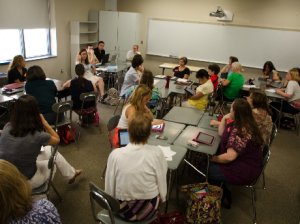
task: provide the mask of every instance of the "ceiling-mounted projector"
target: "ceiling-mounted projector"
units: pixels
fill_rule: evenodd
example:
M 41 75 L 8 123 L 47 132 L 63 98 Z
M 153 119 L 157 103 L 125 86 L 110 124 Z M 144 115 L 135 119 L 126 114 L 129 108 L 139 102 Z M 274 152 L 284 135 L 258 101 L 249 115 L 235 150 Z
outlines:
M 217 20 L 220 21 L 232 21 L 233 17 L 233 13 L 229 11 L 223 10 L 219 5 L 217 9 L 217 10 L 213 12 L 211 12 L 210 11 L 209 16 L 213 17 L 217 17 Z

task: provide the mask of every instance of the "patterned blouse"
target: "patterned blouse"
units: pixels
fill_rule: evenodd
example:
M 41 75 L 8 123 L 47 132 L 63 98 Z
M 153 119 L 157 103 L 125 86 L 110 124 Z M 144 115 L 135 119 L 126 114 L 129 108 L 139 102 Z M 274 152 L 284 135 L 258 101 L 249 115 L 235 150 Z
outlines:
M 228 148 L 232 148 L 234 150 L 238 153 L 238 157 L 234 161 L 224 164 L 220 164 L 220 167 L 223 173 L 228 180 L 230 184 L 243 185 L 252 183 L 259 175 L 262 169 L 262 151 L 261 146 L 257 145 L 252 139 L 252 135 L 245 130 L 244 130 L 242 136 L 238 131 L 233 122 L 227 125 L 222 136 L 220 148 L 218 154 L 226 153 Z
M 53 224 L 61 224 L 61 221 L 58 213 L 57 210 L 53 204 L 49 201 L 45 199 L 42 199 L 35 202 L 33 202 L 32 210 L 31 211 L 27 213 L 27 215 L 22 218 L 16 220 L 12 220 L 8 223 L 10 224 L 30 224 L 34 223 Z
M 273 125 L 271 116 L 265 111 L 263 110 L 257 109 L 253 109 L 252 111 L 254 119 L 256 120 L 258 127 L 262 135 L 265 144 L 269 144 Z

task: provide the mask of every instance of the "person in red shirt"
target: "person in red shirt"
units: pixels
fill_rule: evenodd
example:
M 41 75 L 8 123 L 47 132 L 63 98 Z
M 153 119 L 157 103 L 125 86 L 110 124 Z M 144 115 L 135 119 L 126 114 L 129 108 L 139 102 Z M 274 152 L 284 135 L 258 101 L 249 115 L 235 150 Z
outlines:
M 214 88 L 214 92 L 216 92 L 218 85 L 218 75 L 220 71 L 220 67 L 216 64 L 210 64 L 208 67 L 208 72 L 210 76 L 210 79 L 213 84 Z

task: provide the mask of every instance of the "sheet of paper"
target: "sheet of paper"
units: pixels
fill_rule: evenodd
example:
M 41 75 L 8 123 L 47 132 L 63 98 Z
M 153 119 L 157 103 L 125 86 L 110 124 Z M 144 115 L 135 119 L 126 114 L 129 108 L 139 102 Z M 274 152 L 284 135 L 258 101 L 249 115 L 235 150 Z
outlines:
M 267 91 L 271 93 L 275 93 L 277 91 L 275 89 L 271 88 L 272 89 L 268 89 L 264 90 Z
M 154 85 L 156 85 L 160 80 L 155 79 L 154 81 Z
M 185 79 L 179 78 L 178 77 L 177 82 L 183 82 L 184 83 L 188 81 L 188 79 Z
M 172 151 L 170 147 L 171 146 L 159 146 L 161 145 L 158 146 L 162 151 L 166 160 L 168 161 L 172 161 L 172 157 L 177 153 L 173 151 Z
M 163 75 L 156 75 L 155 78 L 159 78 L 162 79 L 166 77 Z
M 246 88 L 250 88 L 248 89 L 252 88 L 255 88 L 256 86 L 257 85 L 252 85 L 244 84 L 243 87 Z

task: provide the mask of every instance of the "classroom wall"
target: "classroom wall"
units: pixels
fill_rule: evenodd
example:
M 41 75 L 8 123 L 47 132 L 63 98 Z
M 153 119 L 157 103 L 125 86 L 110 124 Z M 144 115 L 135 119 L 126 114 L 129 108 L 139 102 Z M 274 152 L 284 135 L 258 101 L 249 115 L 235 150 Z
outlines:
M 141 50 L 144 54 L 146 52 L 148 23 L 148 18 L 157 18 L 175 20 L 197 21 L 201 22 L 218 23 L 215 17 L 210 17 L 209 12 L 216 10 L 217 6 L 221 6 L 225 10 L 233 11 L 234 15 L 232 24 L 274 28 L 283 28 L 300 30 L 300 0 L 254 0 L 250 1 L 232 0 L 189 0 L 185 1 L 181 0 L 118 0 L 118 11 L 129 11 L 141 13 L 143 21 L 142 20 L 141 39 L 144 44 L 140 44 Z M 160 74 L 161 71 L 158 67 L 158 65 L 164 62 L 177 63 L 177 59 L 173 59 L 156 56 L 149 56 L 145 55 L 145 66 L 150 69 L 156 74 Z M 255 77 L 262 72 L 258 69 L 244 68 L 246 77 Z M 198 66 L 203 66 L 207 67 L 208 63 L 192 61 L 188 64 Z M 299 67 L 300 65 L 300 58 L 299 60 Z
M 94 10 L 104 10 L 104 0 L 62 0 L 55 0 L 55 13 L 56 21 L 57 43 L 57 57 L 46 59 L 31 61 L 26 63 L 27 68 L 33 65 L 38 65 L 42 67 L 46 73 L 47 77 L 56 78 L 62 80 L 66 80 L 70 78 L 71 71 L 70 70 L 70 25 L 69 27 L 70 21 L 88 21 L 88 11 L 93 9 Z M 0 72 L 7 72 L 8 65 L 0 65 Z M 61 74 L 61 68 L 64 71 Z

